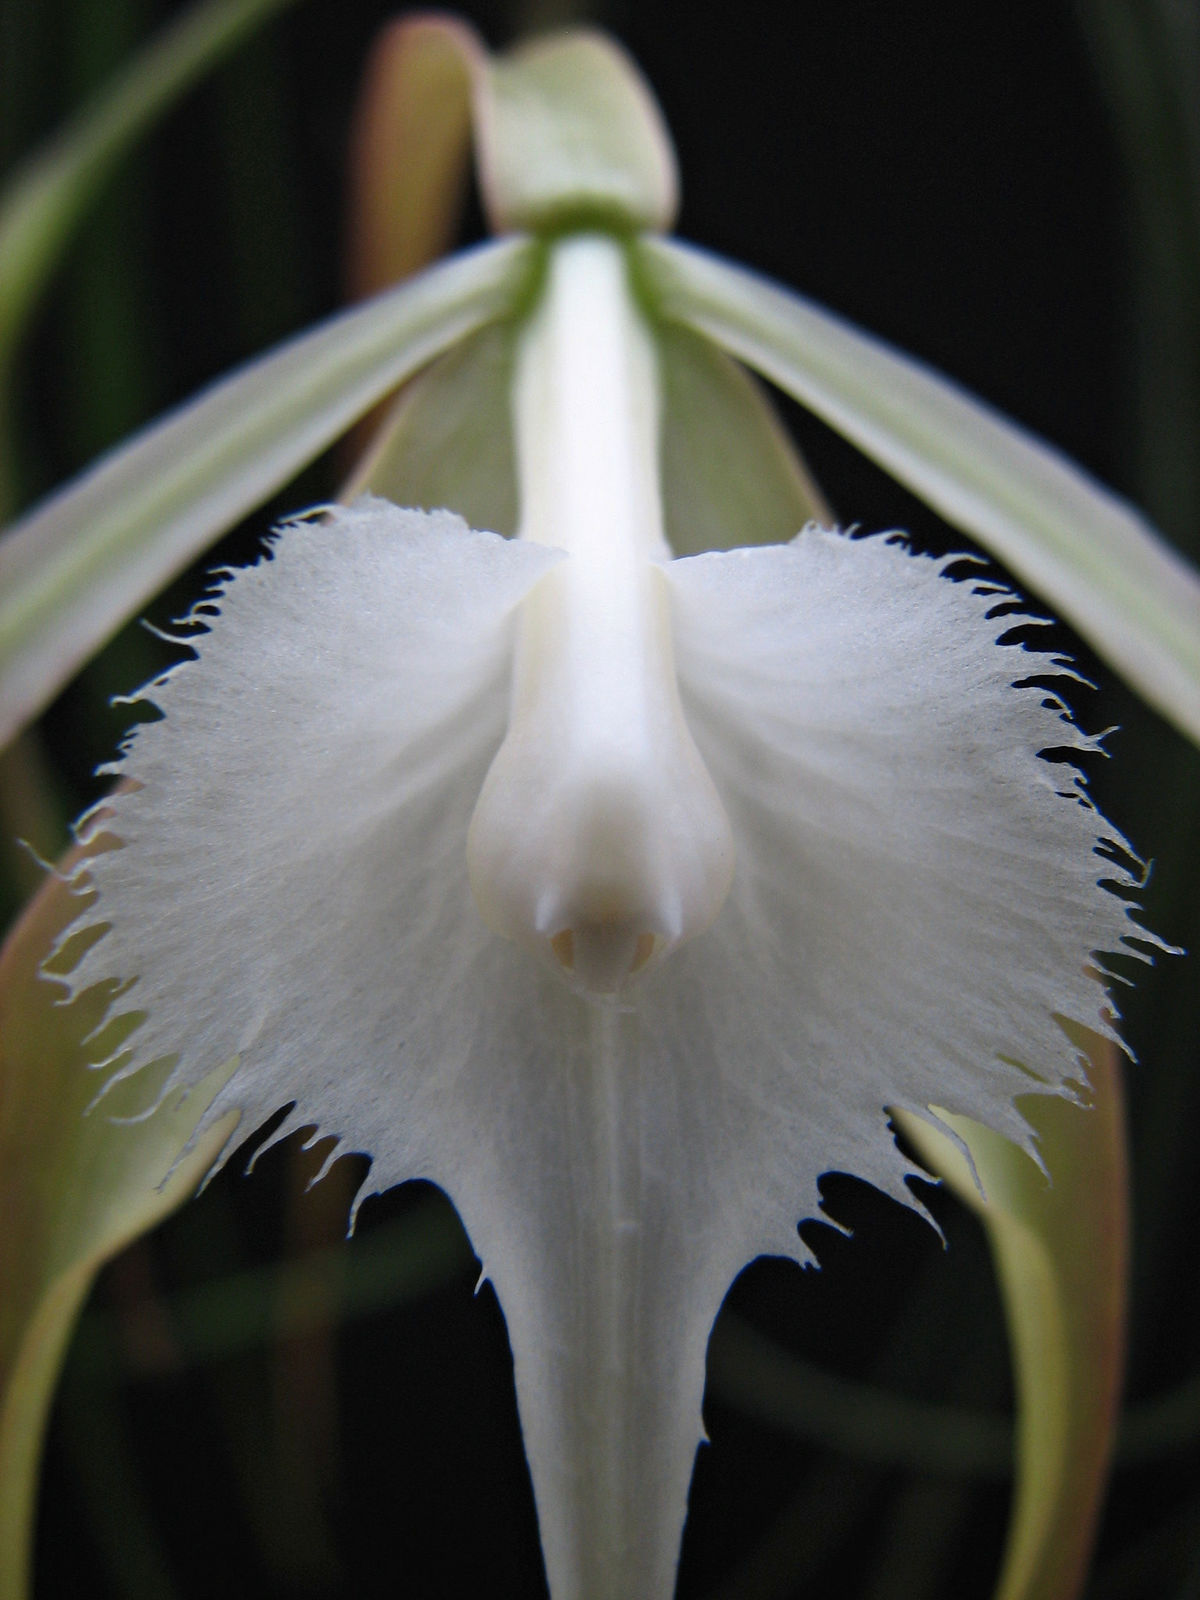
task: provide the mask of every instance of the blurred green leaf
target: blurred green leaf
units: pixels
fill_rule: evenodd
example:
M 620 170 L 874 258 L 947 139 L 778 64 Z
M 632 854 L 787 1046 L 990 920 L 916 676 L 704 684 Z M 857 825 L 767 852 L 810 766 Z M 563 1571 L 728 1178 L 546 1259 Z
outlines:
M 709 1384 L 721 1401 L 779 1431 L 785 1431 L 851 1457 L 920 1472 L 955 1476 L 1008 1477 L 1012 1470 L 1012 1429 L 1007 1417 L 913 1399 L 872 1384 L 846 1379 L 797 1357 L 727 1310 L 717 1325 L 709 1349 Z
M 460 1223 L 444 1200 L 428 1195 L 402 1217 L 332 1246 L 323 1246 L 271 1266 L 246 1268 L 174 1295 L 168 1304 L 169 1324 L 187 1363 L 208 1363 L 282 1339 L 292 1338 L 421 1299 L 471 1272 L 474 1259 Z M 116 1382 L 124 1373 L 109 1316 L 89 1309 L 84 1315 L 72 1361 L 76 1381 L 99 1384 Z M 305 1292 L 310 1284 L 336 1267 L 340 1276 L 337 1300 Z
M 0 197 L 0 378 L 2 382 L 16 341 L 72 229 L 122 155 L 173 102 L 255 28 L 294 0 L 206 0 L 176 19 L 112 80 L 58 135 L 17 170 Z
M 1127 393 L 1139 497 L 1167 532 L 1195 558 L 1200 552 L 1200 452 L 1200 259 L 1200 8 L 1191 0 L 1076 0 L 1075 7 L 1091 49 L 1126 176 L 1124 195 L 1131 275 L 1129 378 Z

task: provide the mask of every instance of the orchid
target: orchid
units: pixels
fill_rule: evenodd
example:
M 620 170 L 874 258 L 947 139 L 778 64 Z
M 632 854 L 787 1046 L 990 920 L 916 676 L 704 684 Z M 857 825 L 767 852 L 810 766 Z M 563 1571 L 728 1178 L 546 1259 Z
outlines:
M 344 500 L 289 521 L 257 565 L 223 575 L 195 612 L 195 655 L 144 689 L 159 718 L 140 723 L 112 771 L 123 783 L 84 819 L 74 886 L 89 899 L 56 947 L 82 953 L 66 979 L 74 994 L 111 993 L 104 1092 L 153 1076 L 147 1110 L 199 1087 L 191 1145 L 252 1131 L 288 1105 L 272 1141 L 295 1131 L 371 1157 L 370 1191 L 425 1177 L 450 1194 L 504 1310 L 553 1599 L 671 1595 L 700 1422 L 707 1337 L 730 1282 L 757 1255 L 811 1259 L 797 1224 L 821 1214 L 821 1176 L 847 1171 L 912 1207 L 915 1165 L 895 1144 L 889 1119 L 905 1113 L 964 1142 L 963 1118 L 1034 1150 L 1018 1095 L 1076 1096 L 1086 1075 L 1075 1027 L 1116 1039 L 1105 959 L 1155 948 L 1132 907 L 1140 863 L 1091 803 L 1071 755 L 1095 748 L 1059 697 L 1070 664 L 1025 642 L 1031 618 L 1011 591 L 969 563 L 917 554 L 900 534 L 840 531 L 730 354 L 812 407 L 1045 594 L 1181 727 L 1200 731 L 1199 580 L 1130 509 L 953 386 L 784 290 L 665 237 L 676 201 L 671 149 L 645 85 L 611 43 L 584 33 L 491 64 L 468 42 L 484 186 L 498 238 L 300 337 L 168 417 L 31 515 L 8 536 L 0 635 L 8 725 L 29 716 L 117 621 L 220 530 L 399 384 L 411 380 Z M 703 424 L 727 408 L 730 462 L 758 463 L 760 485 L 707 458 Z M 443 486 L 396 506 L 381 491 L 418 484 L 429 437 L 450 416 L 435 456 Z

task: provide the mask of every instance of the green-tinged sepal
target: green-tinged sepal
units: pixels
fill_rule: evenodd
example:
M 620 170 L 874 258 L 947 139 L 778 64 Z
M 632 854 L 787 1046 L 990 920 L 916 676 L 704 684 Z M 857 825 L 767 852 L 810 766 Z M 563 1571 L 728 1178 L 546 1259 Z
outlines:
M 396 23 L 380 37 L 369 66 L 353 151 L 354 227 L 352 270 L 356 285 L 367 291 L 410 272 L 447 246 L 468 151 L 473 141 L 481 197 L 492 231 L 552 233 L 575 227 L 668 231 L 678 209 L 678 176 L 672 143 L 657 103 L 635 64 L 620 46 L 600 33 L 575 29 L 539 38 L 494 57 L 477 34 L 456 18 L 421 14 Z
M 524 288 L 531 247 L 523 240 L 504 240 L 459 257 L 281 345 L 142 432 L 9 530 L 0 543 L 0 741 L 38 713 L 91 654 L 165 583 L 396 386 L 474 329 L 509 312 Z
M 380 424 L 372 441 L 340 495 L 348 503 L 363 493 L 372 493 L 400 505 L 434 510 L 451 507 L 473 527 L 512 536 L 517 526 L 517 496 L 510 398 L 514 339 L 510 326 L 493 324 L 467 339 L 407 385 Z
M 478 162 L 483 195 L 492 227 L 499 232 L 513 230 L 550 231 L 577 225 L 609 225 L 624 229 L 666 231 L 674 221 L 679 191 L 673 150 L 660 110 L 636 67 L 620 47 L 600 34 L 575 31 L 537 40 L 491 62 L 482 81 L 477 113 Z
M 802 297 L 708 254 L 672 241 L 644 239 L 637 248 L 643 283 L 661 315 L 682 322 L 745 361 L 844 435 L 953 524 L 972 536 L 1075 628 L 1137 691 L 1187 735 L 1200 742 L 1200 574 L 1132 508 L 1053 449 L 950 381 Z
M 912 1116 L 902 1116 L 903 1127 L 923 1158 L 981 1218 L 988 1233 L 1008 1319 L 1018 1402 L 1016 1496 L 996 1600 L 1073 1600 L 1085 1577 L 1112 1450 L 1124 1352 L 1128 1200 L 1119 1052 L 1111 1042 L 1071 1026 L 1070 1035 L 1090 1056 L 1091 1105 L 1045 1096 L 1025 1098 L 1021 1106 L 1035 1134 L 1044 1172 L 1022 1149 L 975 1121 L 938 1112 L 963 1145 Z
M 676 556 L 741 546 L 787 542 L 811 521 L 831 527 L 836 519 L 759 383 L 714 345 L 681 327 L 663 324 L 656 332 L 662 399 L 661 453 L 664 521 L 667 540 Z
M 92 1109 L 103 1082 L 88 1068 L 113 1041 L 91 1036 L 104 1017 L 110 993 L 98 988 L 65 1005 L 63 987 L 38 971 L 52 944 L 80 910 L 79 896 L 54 877 L 34 900 L 0 953 L 0 1214 L 5 1218 L 0 1240 L 0 1600 L 21 1600 L 26 1591 L 30 1528 L 39 1452 L 53 1389 L 76 1314 L 100 1265 L 188 1198 L 233 1131 L 238 1117 L 230 1113 L 189 1147 L 189 1140 L 236 1063 L 229 1061 L 186 1094 L 171 1093 L 156 1106 L 153 1082 L 126 1082 Z

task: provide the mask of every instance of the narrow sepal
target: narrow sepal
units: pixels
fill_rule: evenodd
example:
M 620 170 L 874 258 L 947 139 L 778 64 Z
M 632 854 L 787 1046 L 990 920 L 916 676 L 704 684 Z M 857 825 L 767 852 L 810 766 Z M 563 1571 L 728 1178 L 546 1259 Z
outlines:
M 661 460 L 665 533 L 673 552 L 678 556 L 753 544 L 778 544 L 793 538 L 809 521 L 828 523 L 833 519 L 820 491 L 758 382 L 715 345 L 682 327 L 665 323 L 655 331 L 662 398 Z
M 469 253 L 297 337 L 238 371 L 116 450 L 8 530 L 0 543 L 0 741 L 44 707 L 94 649 L 172 576 L 399 383 L 467 333 L 509 310 L 525 279 L 530 247 L 512 238 Z
M 34 1499 L 42 1440 L 57 1377 L 77 1315 L 99 1266 L 189 1198 L 232 1130 L 228 1118 L 191 1144 L 199 1123 L 229 1066 L 221 1063 L 187 1095 L 168 1095 L 152 1115 L 143 1115 L 155 1097 L 155 1086 L 141 1081 L 113 1094 L 105 1115 L 91 1108 L 101 1082 L 90 1068 L 104 1055 L 103 1040 L 91 1037 L 102 1024 L 109 994 L 99 989 L 65 1005 L 63 986 L 39 971 L 54 942 L 79 914 L 79 902 L 63 876 L 53 875 L 34 898 L 0 949 L 0 1218 L 0 1494 L 0 1597 L 16 1600 L 27 1593 Z
M 1117 1424 L 1124 1356 L 1129 1234 L 1129 1200 L 1120 1053 L 1113 1043 L 1074 1029 L 1072 1035 L 1089 1056 L 1090 1103 L 1079 1106 L 1043 1097 L 1022 1102 L 1037 1143 L 1037 1162 L 994 1132 L 966 1119 L 946 1116 L 953 1138 L 927 1122 L 905 1117 L 902 1126 L 921 1156 L 980 1216 L 987 1231 L 1009 1326 L 1017 1400 L 1017 1478 L 1012 1517 L 995 1600 L 1072 1600 L 1083 1588 L 1107 1481 Z
M 517 529 L 517 505 L 511 403 L 514 333 L 509 326 L 487 326 L 465 340 L 408 383 L 378 425 L 375 436 L 341 494 L 346 501 L 368 492 L 398 504 L 431 510 L 448 509 L 463 517 L 471 527 L 511 536 Z
M 638 244 L 638 260 L 661 311 L 717 341 L 840 431 L 954 524 L 975 538 L 1067 621 L 1151 703 L 1193 739 L 1200 739 L 1200 574 L 1132 508 L 1054 450 L 951 382 L 804 298 L 716 257 L 674 241 L 647 239 Z

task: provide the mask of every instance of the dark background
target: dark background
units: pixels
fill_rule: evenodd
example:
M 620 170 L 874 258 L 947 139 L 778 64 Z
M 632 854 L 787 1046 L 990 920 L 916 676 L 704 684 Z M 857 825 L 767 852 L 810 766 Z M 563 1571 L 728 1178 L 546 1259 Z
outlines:
M 1165 0 L 928 0 L 891 6 L 848 0 L 726 6 L 627 0 L 587 12 L 621 36 L 658 90 L 684 174 L 681 234 L 780 278 L 950 373 L 1141 503 L 1195 557 L 1200 526 L 1197 174 L 1197 6 Z M 339 1170 L 306 1196 L 313 1160 L 287 1144 L 244 1179 L 236 1162 L 200 1198 L 103 1274 L 70 1358 L 48 1448 L 35 1594 L 194 1600 L 207 1596 L 540 1595 L 543 1583 L 502 1320 L 444 1201 L 416 1186 L 365 1206 L 354 1243 L 336 1249 L 354 1173 Z M 978 1225 L 940 1192 L 929 1199 L 948 1241 L 860 1184 L 830 1179 L 830 1207 L 856 1237 L 816 1228 L 821 1273 L 758 1263 L 740 1279 L 714 1340 L 714 1378 L 683 1556 L 679 1595 L 764 1600 L 807 1594 L 889 1600 L 990 1595 L 1007 1517 L 1008 1485 L 995 1438 L 1010 1401 L 1002 1317 Z M 247 355 L 340 303 L 344 141 L 365 51 L 390 9 L 361 0 L 300 0 L 170 116 L 101 196 L 54 282 L 21 356 L 15 425 L 19 499 L 30 501 L 125 432 Z M 1197 1272 L 1195 958 L 1160 962 L 1128 1002 L 1135 1248 L 1129 1394 L 1134 1408 L 1173 1394 L 1171 1424 L 1149 1454 L 1118 1462 L 1089 1596 L 1200 1598 L 1200 1276 Z M 1197 948 L 1197 755 L 1072 641 L 1099 688 L 1076 701 L 1087 728 L 1121 725 L 1091 777 L 1101 805 L 1153 863 L 1148 920 L 1166 939 Z M 147 0 L 0 0 L 0 160 L 12 162 L 173 9 Z M 955 1449 L 919 1411 L 907 1447 L 886 1444 L 849 1453 L 831 1424 L 766 1428 L 733 1403 L 715 1372 L 748 1326 L 795 1353 L 799 1385 L 812 1365 L 892 1395 L 965 1408 L 969 1448 Z M 91 797 L 124 723 L 107 702 L 162 664 L 159 644 L 130 629 L 64 694 L 38 731 L 58 832 Z M 787 411 L 843 521 L 910 529 L 919 542 L 956 549 L 964 542 L 816 423 Z M 337 479 L 325 461 L 211 558 L 249 557 L 274 514 L 329 494 Z M 464 8 L 494 46 L 558 10 L 497 3 Z M 160 622 L 182 612 L 199 589 L 194 573 L 148 610 Z M 15 853 L 3 866 L 10 907 L 28 883 Z M 279 1259 L 311 1263 L 280 1290 Z

